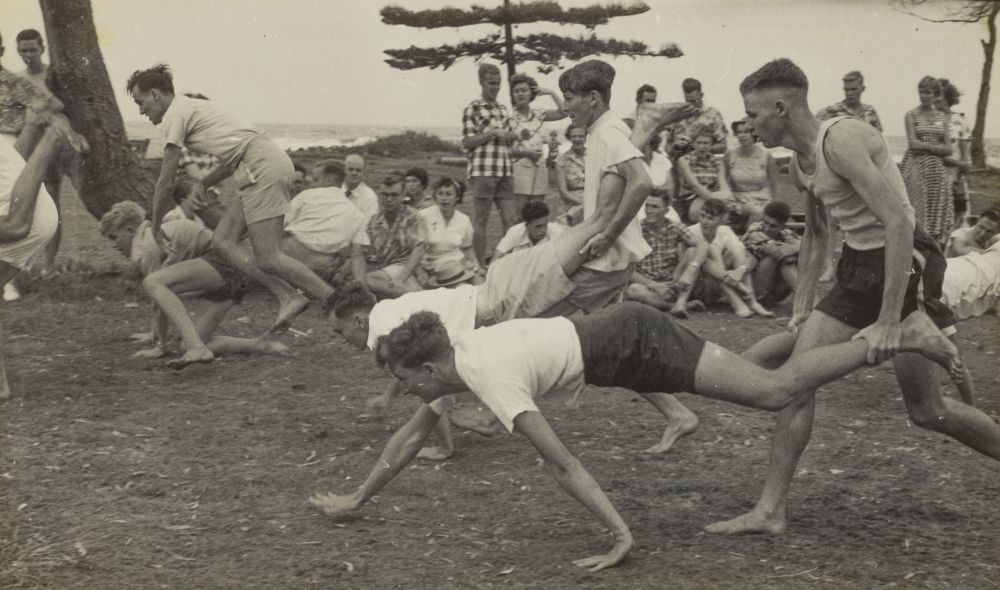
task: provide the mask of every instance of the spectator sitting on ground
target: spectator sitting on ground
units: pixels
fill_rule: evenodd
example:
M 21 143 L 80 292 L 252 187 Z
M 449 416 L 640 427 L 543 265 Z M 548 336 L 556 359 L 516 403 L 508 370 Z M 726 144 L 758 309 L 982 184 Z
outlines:
M 653 251 L 638 263 L 626 291 L 626 297 L 665 311 L 670 310 L 676 315 L 683 316 L 686 312 L 687 304 L 700 269 L 708 253 L 708 244 L 684 226 L 667 218 L 668 199 L 661 194 L 648 196 L 645 206 L 646 217 L 642 222 L 642 235 Z
M 426 195 L 426 190 L 429 184 L 429 175 L 425 168 L 414 167 L 407 170 L 403 174 L 403 184 L 404 188 L 403 203 L 408 206 L 418 211 L 421 211 L 434 206 L 434 200 L 430 197 Z
M 548 207 L 544 202 L 538 201 L 525 203 L 521 211 L 521 215 L 524 221 L 511 227 L 496 246 L 493 261 L 513 252 L 532 247 L 558 237 L 563 231 L 563 225 L 549 222 L 550 212 Z
M 293 162 L 294 175 L 290 192 L 292 199 L 298 194 L 307 188 L 311 185 L 312 180 L 305 168 L 299 162 Z
M 124 201 L 115 204 L 100 220 L 100 234 L 114 242 L 116 249 L 136 264 L 144 279 L 144 285 L 159 295 L 154 301 L 164 300 L 162 290 L 169 289 L 161 280 L 166 270 L 185 265 L 215 276 L 221 284 L 222 278 L 200 257 L 209 251 L 211 244 L 211 231 L 192 221 L 182 218 L 164 222 L 162 228 L 172 252 L 164 253 L 153 238 L 145 211 L 133 201 Z M 207 304 L 196 312 L 193 319 L 188 315 L 178 295 L 199 290 L 194 288 L 184 288 L 183 281 L 172 281 L 171 286 L 182 288 L 171 294 L 172 303 L 179 306 L 191 327 L 199 336 L 199 341 L 207 341 L 206 345 L 211 355 L 231 353 L 269 353 L 284 354 L 289 348 L 281 343 L 260 338 L 250 339 L 211 335 L 233 303 L 226 290 L 202 293 Z M 132 355 L 137 358 L 160 358 L 166 355 L 169 338 L 169 317 L 156 304 L 152 332 L 132 334 L 132 339 L 141 344 L 153 344 L 151 348 L 141 350 Z
M 379 203 L 378 198 L 374 190 L 363 182 L 366 166 L 365 159 L 359 154 L 350 154 L 344 160 L 344 164 L 346 176 L 343 188 L 348 199 L 364 214 L 366 222 L 379 212 Z
M 954 230 L 949 237 L 945 251 L 946 257 L 950 258 L 964 255 L 973 252 L 983 253 L 988 248 L 998 239 L 997 235 L 1000 230 L 1000 208 L 990 207 L 981 213 L 975 226 Z
M 1000 313 L 1000 240 L 993 239 L 986 250 L 973 250 L 963 255 L 948 259 L 943 282 L 941 299 L 956 315 L 959 320 L 982 315 L 992 310 L 995 314 Z
M 426 229 L 423 219 L 417 211 L 403 203 L 403 179 L 396 174 L 391 173 L 384 178 L 379 191 L 380 212 L 369 220 L 365 228 L 355 236 L 352 248 L 352 271 L 354 279 L 380 297 L 397 297 L 407 292 L 422 290 L 421 286 L 414 274 L 426 250 Z
M 773 313 L 765 309 L 756 299 L 753 288 L 752 277 L 749 272 L 748 255 L 743 244 L 730 227 L 721 224 L 728 214 L 728 206 L 722 199 L 709 198 L 701 208 L 699 222 L 689 228 L 695 235 L 707 241 L 710 245 L 708 259 L 702 268 L 702 272 L 695 289 L 695 296 L 707 303 L 715 298 L 719 291 L 729 300 L 736 315 L 742 318 L 751 317 L 754 313 L 767 317 L 774 317 Z M 746 297 L 747 303 L 742 300 L 741 295 Z M 717 272 L 721 266 L 722 273 Z
M 313 180 L 313 187 L 302 191 L 292 200 L 284 222 L 285 235 L 281 246 L 285 253 L 301 261 L 325 280 L 335 285 L 342 281 L 334 280 L 350 257 L 350 245 L 357 232 L 363 229 L 366 221 L 364 215 L 346 196 L 342 188 L 345 177 L 345 167 L 337 160 L 325 160 L 315 166 L 310 176 Z
M 450 177 L 443 177 L 434 183 L 433 190 L 435 205 L 420 211 L 427 229 L 427 248 L 421 264 L 428 278 L 424 283 L 428 285 L 432 277 L 444 267 L 455 261 L 459 261 L 478 278 L 485 272 L 480 268 L 473 246 L 473 227 L 469 217 L 455 208 L 462 202 L 465 189 L 464 185 Z
M 751 256 L 746 259 L 750 264 L 749 271 L 752 275 L 754 289 L 762 304 L 775 304 L 784 299 L 796 289 L 798 278 L 797 268 L 800 239 L 794 232 L 786 227 L 791 211 L 787 203 L 779 201 L 772 201 L 763 208 L 763 219 L 750 225 L 742 241 Z

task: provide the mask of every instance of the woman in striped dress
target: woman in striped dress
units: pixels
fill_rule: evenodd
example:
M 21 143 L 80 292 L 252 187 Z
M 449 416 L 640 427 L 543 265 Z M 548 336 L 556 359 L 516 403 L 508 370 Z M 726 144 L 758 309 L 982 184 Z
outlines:
M 944 159 L 952 154 L 947 115 L 934 107 L 935 98 L 942 94 L 938 79 L 928 76 L 922 79 L 918 86 L 921 105 L 904 115 L 908 141 L 908 148 L 900 166 L 907 191 L 916 214 L 916 219 L 938 243 L 943 245 L 947 239 L 954 222 L 954 204 L 951 192 L 952 186 L 950 173 L 945 168 Z

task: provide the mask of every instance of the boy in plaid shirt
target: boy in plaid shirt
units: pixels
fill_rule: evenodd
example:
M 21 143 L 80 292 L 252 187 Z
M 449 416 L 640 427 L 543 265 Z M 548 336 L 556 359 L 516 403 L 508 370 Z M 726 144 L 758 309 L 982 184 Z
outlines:
M 651 248 L 651 252 L 637 264 L 626 292 L 628 298 L 680 316 L 684 313 L 696 278 L 708 252 L 707 242 L 695 235 L 684 226 L 673 222 L 665 216 L 667 206 L 663 194 L 657 193 L 648 197 L 645 203 L 646 218 L 642 222 L 642 235 Z
M 483 63 L 479 68 L 479 80 L 482 90 L 482 96 L 472 101 L 463 111 L 463 135 L 462 146 L 468 153 L 467 173 L 469 178 L 469 189 L 473 196 L 473 248 L 481 265 L 486 266 L 487 238 L 486 230 L 491 208 L 495 202 L 500 215 L 503 233 L 518 222 L 520 217 L 518 203 L 514 197 L 512 179 L 513 170 L 509 151 L 510 145 L 516 138 L 507 108 L 496 100 L 501 84 L 501 75 L 498 66 Z
M 764 208 L 763 219 L 750 225 L 743 239 L 747 251 L 752 255 L 748 261 L 753 278 L 754 289 L 763 304 L 777 304 L 795 290 L 798 278 L 797 267 L 800 239 L 794 232 L 786 227 L 790 214 L 790 208 L 786 202 L 772 201 Z

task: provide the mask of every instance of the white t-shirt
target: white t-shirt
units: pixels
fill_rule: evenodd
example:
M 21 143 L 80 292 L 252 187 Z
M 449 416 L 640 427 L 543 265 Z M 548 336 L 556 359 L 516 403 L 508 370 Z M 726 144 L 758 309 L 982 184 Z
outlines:
M 715 238 L 710 245 L 714 246 L 723 254 L 730 254 L 741 251 L 745 251 L 745 247 L 740 239 L 730 227 L 725 225 L 719 225 L 716 230 Z M 700 224 L 697 223 L 687 227 L 693 234 L 700 238 L 705 239 Z
M 445 328 L 453 341 L 458 334 L 474 330 L 476 315 L 476 302 L 478 290 L 475 286 L 465 284 L 452 288 L 441 288 L 407 293 L 395 299 L 385 299 L 376 304 L 369 316 L 368 348 L 374 350 L 378 337 L 386 335 L 419 311 L 430 311 L 438 314 Z
M 671 174 L 672 168 L 672 164 L 666 156 L 660 152 L 654 151 L 651 155 L 651 161 L 645 162 L 647 171 L 651 178 L 654 189 L 663 189 L 672 185 L 673 180 Z
M 362 213 L 345 195 L 341 188 L 331 186 L 304 190 L 293 198 L 284 219 L 284 230 L 310 249 L 324 254 L 333 254 L 350 245 L 352 240 L 359 229 L 364 227 L 366 219 Z
M 194 99 L 184 96 L 175 96 L 165 114 L 161 123 L 165 145 L 175 145 L 218 157 L 223 164 L 233 167 L 240 161 L 248 144 L 263 131 L 248 120 L 224 111 L 213 102 L 208 100 Z
M 432 272 L 440 264 L 448 261 L 461 260 L 465 257 L 461 249 L 471 247 L 473 238 L 473 226 L 468 216 L 459 211 L 454 211 L 451 221 L 446 222 L 438 206 L 434 205 L 418 211 L 424 219 L 427 230 L 427 238 L 425 242 L 427 251 L 422 261 L 422 266 Z
M 509 431 L 513 431 L 513 421 L 520 414 L 527 411 L 539 411 L 533 399 L 554 391 L 566 391 L 575 395 L 584 387 L 584 368 L 579 337 L 572 322 L 564 317 L 545 319 L 517 319 L 459 334 L 453 338 L 456 369 L 462 380 L 480 401 L 492 411 Z M 430 404 L 431 409 L 440 414 L 442 410 L 437 404 Z
M 600 181 L 605 173 L 614 173 L 616 165 L 635 158 L 641 159 L 642 154 L 629 140 L 630 131 L 625 123 L 607 111 L 594 122 L 588 131 L 585 161 L 585 183 L 583 197 L 584 220 L 590 218 L 596 211 Z M 642 236 L 640 220 L 634 218 L 603 257 L 585 263 L 584 267 L 603 272 L 610 272 L 625 269 L 630 264 L 640 261 L 650 253 L 651 249 Z
M 348 197 L 363 214 L 366 222 L 379 212 L 379 205 L 376 193 L 369 186 L 362 182 L 356 187 L 352 189 L 345 188 L 345 192 Z
M 527 234 L 525 222 L 521 222 L 511 227 L 506 233 L 497 245 L 495 249 L 499 253 L 504 254 L 529 248 L 549 241 L 557 238 L 564 232 L 565 228 L 563 225 L 555 223 L 548 223 L 546 235 L 541 241 L 536 244 L 532 243 Z

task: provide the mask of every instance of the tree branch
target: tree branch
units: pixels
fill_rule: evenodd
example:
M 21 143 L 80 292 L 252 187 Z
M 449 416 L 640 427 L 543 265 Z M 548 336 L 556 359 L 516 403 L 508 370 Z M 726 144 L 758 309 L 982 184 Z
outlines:
M 461 27 L 482 24 L 491 24 L 496 25 L 547 22 L 582 25 L 590 29 L 607 23 L 611 18 L 637 15 L 648 11 L 649 7 L 645 3 L 637 2 L 626 4 L 595 5 L 579 8 L 563 9 L 555 0 L 535 0 L 513 4 L 507 10 L 503 7 L 489 8 L 474 5 L 468 10 L 446 7 L 448 8 L 413 11 L 394 5 L 384 7 L 380 12 L 383 23 L 391 25 L 402 25 L 423 28 Z

